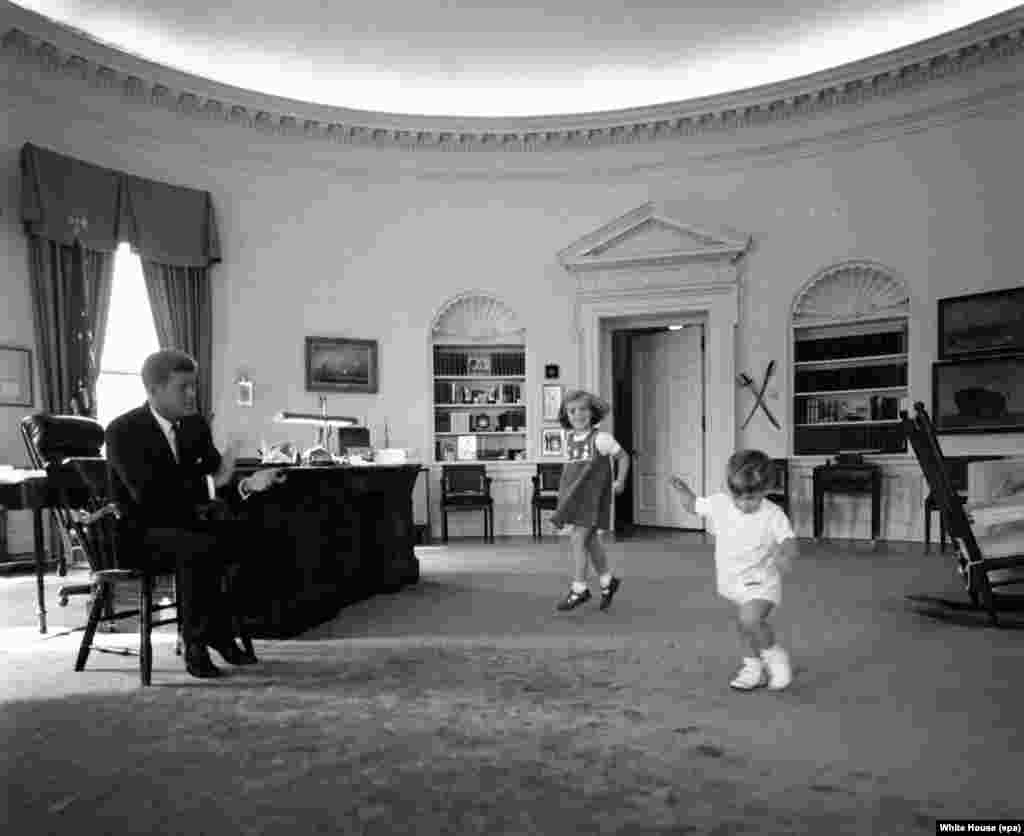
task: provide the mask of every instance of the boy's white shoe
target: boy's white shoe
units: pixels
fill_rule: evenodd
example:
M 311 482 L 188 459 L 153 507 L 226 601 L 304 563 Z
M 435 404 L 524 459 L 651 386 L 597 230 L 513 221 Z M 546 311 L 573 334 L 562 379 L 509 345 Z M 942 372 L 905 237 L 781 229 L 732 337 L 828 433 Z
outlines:
M 768 673 L 768 688 L 772 690 L 780 690 L 785 688 L 792 682 L 792 672 L 789 657 L 785 650 L 780 645 L 776 645 L 761 652 L 762 658 Z
M 730 683 L 730 687 L 739 690 L 751 690 L 760 687 L 765 684 L 764 669 L 761 660 L 753 657 L 745 657 L 743 666 Z

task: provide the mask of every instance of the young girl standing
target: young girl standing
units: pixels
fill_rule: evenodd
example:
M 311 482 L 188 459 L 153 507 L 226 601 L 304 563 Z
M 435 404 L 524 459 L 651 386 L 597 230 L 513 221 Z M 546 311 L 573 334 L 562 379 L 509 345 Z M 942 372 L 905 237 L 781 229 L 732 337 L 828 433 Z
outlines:
M 790 663 L 785 650 L 776 643 L 774 632 L 766 619 L 779 602 L 781 591 L 781 572 L 787 572 L 797 552 L 797 543 L 788 517 L 778 506 L 764 497 L 773 482 L 773 461 L 760 450 L 741 450 L 729 457 L 726 484 L 728 493 L 716 493 L 707 497 L 697 497 L 679 475 L 670 476 L 669 483 L 677 492 L 685 510 L 708 518 L 715 538 L 715 558 L 718 593 L 736 605 L 737 627 L 749 652 L 741 669 L 729 684 L 735 689 L 748 690 L 767 684 L 770 689 L 784 689 L 791 681 Z
M 622 494 L 630 462 L 628 455 L 610 433 L 598 430 L 597 426 L 609 412 L 609 405 L 599 397 L 583 390 L 573 390 L 566 395 L 559 409 L 559 422 L 567 431 L 567 461 L 561 476 L 558 505 L 550 520 L 557 528 L 568 527 L 574 562 L 574 577 L 568 595 L 556 605 L 559 610 L 572 610 L 589 600 L 591 596 L 586 580 L 588 562 L 592 564 L 599 579 L 601 590 L 600 610 L 608 609 L 621 581 L 612 574 L 601 539 L 602 532 L 610 528 L 612 495 Z

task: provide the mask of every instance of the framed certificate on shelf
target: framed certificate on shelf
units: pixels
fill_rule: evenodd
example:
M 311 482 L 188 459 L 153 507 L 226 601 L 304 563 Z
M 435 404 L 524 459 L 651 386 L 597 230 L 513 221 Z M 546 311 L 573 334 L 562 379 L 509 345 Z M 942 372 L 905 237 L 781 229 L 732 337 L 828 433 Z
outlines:
M 460 461 L 472 461 L 477 459 L 477 437 L 474 435 L 461 435 L 457 437 L 457 459 Z

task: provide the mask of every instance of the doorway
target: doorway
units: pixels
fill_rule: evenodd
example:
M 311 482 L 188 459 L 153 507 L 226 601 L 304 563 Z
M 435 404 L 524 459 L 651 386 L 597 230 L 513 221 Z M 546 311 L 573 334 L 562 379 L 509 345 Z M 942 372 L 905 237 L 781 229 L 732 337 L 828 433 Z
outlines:
M 666 482 L 670 473 L 680 472 L 698 495 L 705 490 L 706 449 L 705 322 L 692 318 L 649 325 L 635 322 L 611 323 L 612 424 L 615 437 L 631 455 L 632 465 L 624 493 L 615 499 L 615 530 L 618 535 L 630 535 L 639 527 L 704 532 L 704 520 L 685 511 Z

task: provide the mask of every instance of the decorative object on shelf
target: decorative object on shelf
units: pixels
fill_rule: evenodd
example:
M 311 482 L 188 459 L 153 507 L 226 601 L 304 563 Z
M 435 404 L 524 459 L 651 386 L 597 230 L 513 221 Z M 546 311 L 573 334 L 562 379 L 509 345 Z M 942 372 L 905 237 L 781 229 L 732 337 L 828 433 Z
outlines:
M 317 391 L 363 393 L 378 393 L 378 342 L 373 340 L 325 337 L 307 337 L 305 343 L 306 391 Z
M 11 346 L 0 346 L 0 406 L 21 406 L 30 407 L 34 405 L 33 396 L 33 379 L 30 349 Z
M 520 410 L 508 410 L 498 415 L 497 424 L 498 431 L 506 431 L 513 432 L 522 430 L 525 420 L 525 414 Z
M 940 361 L 971 356 L 1024 353 L 1024 287 L 1006 289 L 938 299 L 938 356 Z
M 934 363 L 932 387 L 934 425 L 937 431 L 944 434 L 1024 432 L 1024 354 L 1004 357 L 978 357 Z
M 491 428 L 491 418 L 489 414 L 485 413 L 480 413 L 472 416 L 472 428 L 477 431 L 489 431 Z
M 557 380 L 560 376 L 560 368 L 558 364 L 545 364 L 545 379 L 552 380 Z
M 491 354 L 487 353 L 482 353 L 469 355 L 467 365 L 468 375 L 481 375 L 488 376 L 492 374 Z
M 449 462 L 453 462 L 457 460 L 457 444 L 455 440 L 446 438 L 438 441 L 438 460 Z
M 476 435 L 461 435 L 457 437 L 457 460 L 462 461 L 472 461 L 477 459 L 478 442 Z
M 542 387 L 542 396 L 543 414 L 542 419 L 545 421 L 554 421 L 558 420 L 558 416 L 561 405 L 563 394 L 563 387 L 559 384 L 544 384 Z
M 236 380 L 236 401 L 239 406 L 246 407 L 252 407 L 254 404 L 254 387 L 252 382 L 246 373 L 241 373 Z
M 565 447 L 564 432 L 563 428 L 543 428 L 541 439 L 541 454 L 544 456 L 563 456 Z
M 745 373 L 741 373 L 737 379 L 740 386 L 751 389 L 755 396 L 755 402 L 742 425 L 742 429 L 746 428 L 759 408 L 762 409 L 776 429 L 781 429 L 781 426 L 766 404 L 764 398 L 769 382 L 774 372 L 775 366 L 775 361 L 771 360 L 766 369 L 760 389 L 756 388 L 753 380 Z

